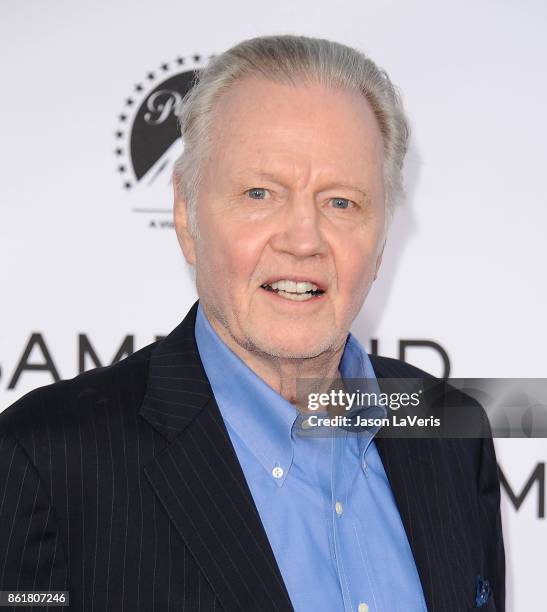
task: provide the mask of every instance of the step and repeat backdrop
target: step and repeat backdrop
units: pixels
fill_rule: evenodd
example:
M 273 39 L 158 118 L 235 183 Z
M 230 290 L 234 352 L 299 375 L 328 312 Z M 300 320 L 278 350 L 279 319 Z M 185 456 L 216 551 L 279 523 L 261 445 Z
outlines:
M 353 1 L 202 2 L 159 0 L 155 2 L 3 0 L 0 24 L 2 160 L 0 167 L 0 269 L 2 293 L 0 327 L 0 411 L 29 390 L 120 359 L 171 331 L 196 299 L 193 279 L 181 256 L 172 223 L 171 165 L 181 149 L 173 113 L 196 73 L 214 55 L 243 39 L 262 34 L 293 33 L 330 38 L 359 48 L 386 69 L 401 91 L 412 129 L 412 142 L 405 169 L 407 201 L 398 211 L 389 236 L 382 269 L 353 330 L 370 352 L 404 359 L 440 376 L 465 377 L 544 378 L 547 374 L 545 361 L 547 293 L 545 279 L 547 213 L 545 166 L 547 159 L 547 80 L 545 75 L 547 6 L 541 1 L 503 2 Z M 508 611 L 544 610 L 547 531 L 545 515 L 546 439 L 496 439 L 496 446 L 502 477 L 502 504 L 508 575 Z

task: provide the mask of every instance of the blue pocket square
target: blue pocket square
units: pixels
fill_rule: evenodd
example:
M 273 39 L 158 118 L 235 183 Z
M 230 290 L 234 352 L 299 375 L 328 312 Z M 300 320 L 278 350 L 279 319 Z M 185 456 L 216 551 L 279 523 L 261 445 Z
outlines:
M 479 575 L 476 579 L 476 589 L 475 604 L 477 608 L 479 608 L 486 604 L 489 599 L 491 595 L 491 590 L 490 585 L 488 580 Z

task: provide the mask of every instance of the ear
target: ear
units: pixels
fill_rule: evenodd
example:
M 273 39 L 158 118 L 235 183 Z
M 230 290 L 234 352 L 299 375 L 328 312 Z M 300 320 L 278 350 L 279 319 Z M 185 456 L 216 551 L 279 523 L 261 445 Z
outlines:
M 181 248 L 187 262 L 194 266 L 196 262 L 195 247 L 195 241 L 190 231 L 187 203 L 180 190 L 177 178 L 173 173 L 172 181 L 174 194 L 174 205 L 173 216 L 176 234 Z
M 384 239 L 384 242 L 381 249 L 376 261 L 375 270 L 373 281 L 377 279 L 379 269 L 381 264 L 386 241 Z

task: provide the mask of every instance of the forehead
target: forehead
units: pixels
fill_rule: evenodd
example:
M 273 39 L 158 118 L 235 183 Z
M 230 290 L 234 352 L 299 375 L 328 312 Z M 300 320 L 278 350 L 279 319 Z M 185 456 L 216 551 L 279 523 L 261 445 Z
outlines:
M 338 173 L 342 170 L 350 174 L 360 168 L 378 164 L 383 154 L 383 142 L 377 119 L 368 101 L 360 93 L 334 88 L 327 88 L 316 82 L 310 82 L 296 86 L 274 82 L 258 77 L 247 77 L 234 85 L 218 99 L 214 112 L 211 133 L 213 145 L 212 157 L 226 165 L 236 167 L 268 165 L 293 166 L 295 173 L 300 165 L 316 171 Z

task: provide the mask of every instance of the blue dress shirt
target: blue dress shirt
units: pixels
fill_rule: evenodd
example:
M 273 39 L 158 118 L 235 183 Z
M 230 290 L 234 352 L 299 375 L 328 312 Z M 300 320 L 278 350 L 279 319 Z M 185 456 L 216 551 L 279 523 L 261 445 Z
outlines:
M 359 433 L 338 428 L 329 435 L 299 435 L 305 416 L 269 386 L 226 346 L 213 329 L 199 305 L 196 322 L 195 335 L 201 359 L 293 605 L 296 612 L 399 612 L 422 612 L 427 610 L 416 566 L 387 477 L 373 439 L 376 429 Z M 370 379 L 369 384 L 378 385 L 368 354 L 350 333 L 338 368 L 343 379 Z

